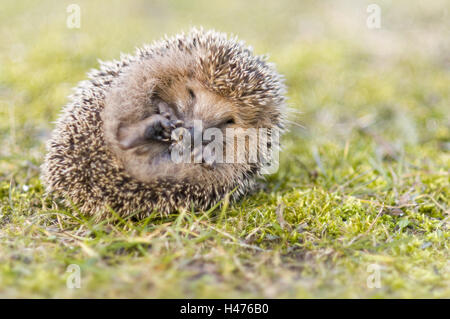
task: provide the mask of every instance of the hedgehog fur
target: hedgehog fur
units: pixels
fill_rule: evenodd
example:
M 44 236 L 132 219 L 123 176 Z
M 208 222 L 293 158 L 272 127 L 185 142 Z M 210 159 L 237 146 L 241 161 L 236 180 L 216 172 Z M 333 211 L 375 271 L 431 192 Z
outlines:
M 94 216 L 99 220 L 109 215 L 111 208 L 122 216 L 137 215 L 140 219 L 157 210 L 163 215 L 183 209 L 203 210 L 210 208 L 231 192 L 230 200 L 236 200 L 253 187 L 261 169 L 260 163 L 245 164 L 221 164 L 212 169 L 199 164 L 177 164 L 169 163 L 150 165 L 146 162 L 152 149 L 166 151 L 165 144 L 155 142 L 139 153 L 135 150 L 123 150 L 118 147 L 116 132 L 121 123 L 141 120 L 152 114 L 151 97 L 157 93 L 175 107 L 185 122 L 195 117 L 214 123 L 230 116 L 236 119 L 234 126 L 247 127 L 284 128 L 285 90 L 282 78 L 264 56 L 254 56 L 251 48 L 235 38 L 229 38 L 223 33 L 193 29 L 189 33 L 167 38 L 136 50 L 136 55 L 122 55 L 119 61 L 101 62 L 99 69 L 90 71 L 87 80 L 80 82 L 61 114 L 47 146 L 47 153 L 42 168 L 42 179 L 47 191 L 78 207 L 81 212 Z M 184 103 L 186 94 L 185 83 L 189 83 L 196 91 L 197 102 Z

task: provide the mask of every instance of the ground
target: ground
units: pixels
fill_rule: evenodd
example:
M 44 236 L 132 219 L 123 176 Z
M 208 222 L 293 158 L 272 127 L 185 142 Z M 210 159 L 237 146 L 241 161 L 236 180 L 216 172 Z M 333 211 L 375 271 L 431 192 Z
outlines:
M 450 297 L 449 231 L 450 159 L 450 35 L 449 2 L 443 1 L 411 4 L 407 1 L 377 1 L 380 11 L 380 28 L 368 28 L 366 21 L 373 11 L 367 9 L 371 1 L 282 1 L 272 2 L 208 1 L 100 2 L 76 1 L 81 11 L 81 28 L 67 28 L 67 7 L 73 1 L 5 1 L 0 8 L 0 248 L 0 297 L 196 297 L 331 298 Z M 283 137 L 279 171 L 261 182 L 262 190 L 233 204 L 224 199 L 222 205 L 205 212 L 188 212 L 163 218 L 155 214 L 137 223 L 114 216 L 100 223 L 78 213 L 76 207 L 63 207 L 57 198 L 45 195 L 38 174 L 45 152 L 45 142 L 72 88 L 90 69 L 98 66 L 97 59 L 108 60 L 158 38 L 200 25 L 235 34 L 254 47 L 256 54 L 269 53 L 270 59 L 285 76 L 291 110 L 289 132 Z M 80 288 L 70 288 L 74 273 L 79 268 L 81 272 Z

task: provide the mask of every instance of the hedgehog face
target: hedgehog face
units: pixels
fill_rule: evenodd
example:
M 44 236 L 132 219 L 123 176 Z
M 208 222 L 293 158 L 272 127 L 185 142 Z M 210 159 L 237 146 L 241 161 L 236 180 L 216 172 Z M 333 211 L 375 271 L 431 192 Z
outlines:
M 239 108 L 231 101 L 207 89 L 197 79 L 186 79 L 186 80 L 170 82 L 170 85 L 156 88 L 155 94 L 164 101 L 166 101 L 174 112 L 176 117 L 184 122 L 184 127 L 192 127 L 195 121 L 201 121 L 204 129 L 211 127 L 223 128 L 227 125 L 234 124 L 239 118 Z
M 230 128 L 248 128 L 271 127 L 275 125 L 264 111 L 264 106 L 257 104 L 246 104 L 238 99 L 226 96 L 219 90 L 214 90 L 219 83 L 205 81 L 205 75 L 198 62 L 199 55 L 187 55 L 173 52 L 173 56 L 154 57 L 144 60 L 131 67 L 107 96 L 103 117 L 106 140 L 128 173 L 135 178 L 144 182 L 167 177 L 179 179 L 203 180 L 209 178 L 221 176 L 225 179 L 234 179 L 236 175 L 254 169 L 255 163 L 222 163 L 227 151 L 225 142 L 231 137 L 225 131 Z M 188 130 L 194 138 L 193 129 L 196 121 L 202 125 L 201 138 L 204 130 L 212 128 L 220 130 L 223 138 L 221 141 L 213 140 L 222 150 L 221 163 L 216 163 L 215 159 L 211 160 L 217 164 L 212 167 L 202 160 L 195 160 L 194 156 L 198 156 L 193 148 L 190 163 L 174 163 L 171 158 L 171 132 L 179 125 Z M 244 131 L 237 131 L 231 138 L 242 139 L 246 145 L 239 151 L 245 153 L 249 146 Z M 226 82 L 236 82 L 236 79 L 230 78 Z M 239 148 L 234 148 L 233 152 L 237 152 Z

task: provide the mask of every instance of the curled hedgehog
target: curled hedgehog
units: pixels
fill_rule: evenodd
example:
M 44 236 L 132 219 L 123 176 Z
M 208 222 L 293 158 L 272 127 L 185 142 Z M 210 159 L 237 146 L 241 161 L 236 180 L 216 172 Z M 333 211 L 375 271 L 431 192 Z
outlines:
M 254 187 L 256 178 L 261 175 L 262 163 L 270 161 L 270 152 L 264 150 L 256 162 L 234 163 L 218 163 L 204 160 L 179 163 L 174 162 L 170 155 L 177 138 L 175 132 L 180 127 L 190 132 L 196 120 L 203 122 L 203 129 L 211 127 L 224 131 L 229 128 L 266 128 L 269 132 L 276 129 L 283 130 L 285 107 L 285 88 L 281 77 L 265 57 L 253 55 L 252 50 L 243 43 L 218 32 L 193 29 L 188 33 L 165 39 L 139 49 L 135 55 L 122 55 L 120 61 L 101 62 L 99 70 L 90 71 L 88 80 L 80 82 L 56 123 L 56 127 L 47 146 L 48 153 L 42 166 L 42 179 L 47 191 L 61 197 L 66 201 L 77 206 L 81 212 L 101 218 L 109 214 L 111 208 L 122 216 L 135 215 L 142 218 L 157 210 L 163 215 L 183 209 L 205 210 L 216 204 L 227 194 L 231 194 L 230 199 L 234 201 Z M 248 152 L 248 141 L 242 152 Z

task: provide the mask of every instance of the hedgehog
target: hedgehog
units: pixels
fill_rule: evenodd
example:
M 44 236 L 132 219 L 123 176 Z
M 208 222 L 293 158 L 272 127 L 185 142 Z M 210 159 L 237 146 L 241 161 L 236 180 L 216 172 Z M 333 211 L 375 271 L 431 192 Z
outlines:
M 270 161 L 271 152 L 265 150 L 256 161 L 239 163 L 216 163 L 213 155 L 208 161 L 204 159 L 178 163 L 169 156 L 180 140 L 188 140 L 188 135 L 175 131 L 193 132 L 194 122 L 201 121 L 203 129 L 213 127 L 225 132 L 228 128 L 265 128 L 269 133 L 284 130 L 286 91 L 283 78 L 265 56 L 254 55 L 253 50 L 242 41 L 219 32 L 194 28 L 188 32 L 169 37 L 137 49 L 135 55 L 121 54 L 120 59 L 107 62 L 99 61 L 101 67 L 88 73 L 88 79 L 79 83 L 59 117 L 48 144 L 41 175 L 47 193 L 62 199 L 64 203 L 74 205 L 83 213 L 100 219 L 110 216 L 112 210 L 121 216 L 135 216 L 141 219 L 155 212 L 164 216 L 184 210 L 208 210 L 226 197 L 233 202 L 254 189 L 264 163 Z M 251 144 L 247 140 L 241 152 L 247 153 Z M 198 153 L 198 146 L 188 158 Z M 268 141 L 268 149 L 274 146 Z

